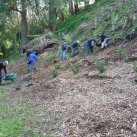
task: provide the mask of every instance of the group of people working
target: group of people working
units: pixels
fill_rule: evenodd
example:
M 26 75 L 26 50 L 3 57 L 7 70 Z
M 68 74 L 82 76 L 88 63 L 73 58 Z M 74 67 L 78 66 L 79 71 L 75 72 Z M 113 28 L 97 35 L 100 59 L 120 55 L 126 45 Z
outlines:
M 35 68 L 35 64 L 37 57 L 37 53 L 34 51 L 31 51 L 27 52 L 27 58 L 29 71 L 33 71 Z M 0 85 L 2 85 L 3 78 L 9 76 L 8 72 L 7 74 L 7 69 L 6 68 L 8 64 L 8 61 L 1 61 L 0 64 Z
M 100 42 L 97 42 L 94 38 L 90 39 L 85 42 L 84 46 L 86 49 L 85 53 L 86 52 L 88 54 L 93 53 L 93 46 L 95 45 L 102 48 L 102 49 L 106 47 L 107 45 L 108 39 L 107 35 L 103 34 L 101 34 L 100 37 Z M 27 56 L 29 71 L 33 71 L 35 68 L 35 63 L 37 59 L 37 53 L 34 51 L 29 51 L 28 53 L 27 51 Z M 79 48 L 83 49 L 82 48 L 80 44 L 80 41 L 74 41 L 71 46 L 71 57 L 73 57 L 79 50 Z M 61 45 L 61 59 L 65 59 L 66 57 L 66 52 L 68 47 L 67 46 L 67 42 L 65 41 L 63 41 Z
M 108 43 L 108 39 L 107 35 L 103 34 L 101 34 L 100 37 L 100 42 L 98 42 L 93 38 L 92 38 L 88 40 L 84 43 L 84 47 L 83 48 L 87 54 L 87 55 L 91 53 L 93 53 L 93 46 L 95 45 L 102 48 L 102 49 L 106 47 Z M 35 68 L 35 63 L 37 59 L 37 53 L 34 51 L 28 51 L 27 54 L 27 58 L 29 71 L 33 71 Z M 0 63 L 0 84 L 2 83 L 3 75 L 7 76 L 8 75 L 7 73 L 6 66 L 8 65 L 8 61 L 4 61 Z M 82 50 L 81 44 L 80 46 L 80 41 L 74 41 L 71 45 L 71 57 L 72 57 L 77 53 L 75 52 L 79 52 L 79 48 L 81 48 Z M 63 41 L 61 45 L 61 59 L 65 59 L 66 57 L 67 48 L 68 48 L 67 46 L 67 42 L 65 41 Z M 23 49 L 23 53 L 27 52 L 26 51 L 26 49 Z M 4 74 L 3 72 L 2 70 L 4 70 Z
M 75 56 L 79 51 L 79 47 L 80 48 L 84 50 L 84 52 L 88 55 L 92 53 L 93 53 L 93 47 L 96 46 L 102 48 L 100 49 L 105 49 L 103 48 L 107 47 L 108 43 L 108 36 L 106 34 L 102 34 L 99 36 L 100 40 L 99 42 L 97 41 L 95 40 L 97 39 L 92 38 L 86 41 L 84 44 L 83 48 L 82 47 L 80 44 L 80 41 L 76 41 L 72 42 L 71 47 L 71 57 Z M 65 59 L 66 58 L 67 46 L 67 42 L 65 41 L 64 40 L 61 44 L 61 59 Z

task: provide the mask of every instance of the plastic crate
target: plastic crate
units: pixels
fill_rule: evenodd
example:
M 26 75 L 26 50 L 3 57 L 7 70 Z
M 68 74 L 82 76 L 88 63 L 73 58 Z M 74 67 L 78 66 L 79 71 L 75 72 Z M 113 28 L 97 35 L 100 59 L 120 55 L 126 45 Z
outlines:
M 16 73 L 10 73 L 10 74 L 3 79 L 3 80 L 7 81 L 8 80 L 14 81 L 16 77 Z

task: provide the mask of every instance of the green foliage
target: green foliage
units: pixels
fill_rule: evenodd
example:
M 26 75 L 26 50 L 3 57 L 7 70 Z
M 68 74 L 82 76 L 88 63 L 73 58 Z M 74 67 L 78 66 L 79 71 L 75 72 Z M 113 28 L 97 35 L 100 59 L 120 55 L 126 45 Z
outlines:
M 133 67 L 134 71 L 136 71 L 137 73 L 137 61 L 136 61 L 134 62 L 133 63 Z
M 61 66 L 60 64 L 57 64 L 53 67 L 56 67 L 54 68 L 58 70 L 62 67 Z
M 67 42 L 71 42 L 72 39 L 70 34 L 66 34 L 65 36 L 64 34 L 64 38 Z
M 42 135 L 36 134 L 31 137 L 52 137 L 52 136 L 48 134 L 49 135 L 40 136 Z
M 67 19 L 65 22 L 60 22 L 57 28 L 57 29 L 56 33 L 64 31 L 66 32 L 67 31 L 71 31 L 75 29 L 81 22 L 86 21 L 94 17 L 92 16 L 96 14 L 96 10 L 98 10 L 98 5 L 102 5 L 103 6 L 108 3 L 110 3 L 106 0 L 100 0 L 102 1 L 96 0 L 96 2 L 90 6 L 88 6 L 83 10 L 80 11 L 76 16 L 72 16 L 68 18 Z M 111 0 L 112 3 L 114 0 Z M 76 28 L 75 32 L 77 30 Z
M 82 10 L 75 15 L 68 18 L 63 22 L 59 23 L 56 33 L 61 33 L 63 32 L 67 34 L 68 33 L 72 33 L 74 38 L 78 38 L 82 41 L 84 41 L 88 39 L 89 38 L 99 36 L 99 34 L 103 32 L 107 34 L 114 39 L 117 38 L 124 38 L 127 34 L 132 33 L 133 29 L 134 31 L 136 27 L 137 26 L 135 20 L 133 23 L 129 23 L 128 27 L 127 27 L 124 29 L 122 29 L 122 27 L 126 18 L 130 16 L 136 9 L 136 6 L 133 5 L 137 5 L 137 0 L 135 4 L 134 1 L 126 1 L 120 8 L 119 2 L 116 0 L 110 0 L 112 1 L 104 0 L 96 0 L 96 2 L 92 5 L 87 6 L 84 10 Z M 79 27 L 78 26 L 85 22 L 89 26 L 82 29 Z M 108 13 L 112 13 L 111 15 Z
M 105 65 L 104 61 L 97 61 L 96 64 L 96 68 L 101 72 L 99 73 L 103 73 L 106 69 L 106 63 Z
M 40 109 L 36 109 L 34 110 L 31 105 L 25 104 L 15 104 L 11 102 L 5 96 L 3 92 L 7 92 L 6 89 L 7 88 L 0 87 L 0 137 L 17 137 L 21 136 L 30 129 L 32 122 L 34 127 L 35 122 L 34 119 L 36 120 L 35 117 L 41 113 L 41 111 Z M 29 116 L 27 118 L 27 120 L 25 116 Z M 35 127 L 37 125 L 36 123 Z M 32 133 L 34 134 L 33 131 Z M 41 137 L 40 135 L 39 137 Z
M 121 60 L 125 59 L 126 55 L 125 49 L 123 48 L 118 48 L 117 50 L 120 60 Z
M 54 56 L 56 55 L 49 55 L 47 60 L 52 63 L 53 63 L 56 57 Z
M 17 51 L 17 52 L 11 55 L 7 58 L 8 61 L 12 61 L 20 57 L 21 55 L 21 51 Z
M 54 78 L 58 76 L 60 68 L 61 68 L 60 65 L 61 64 L 56 64 L 58 65 L 55 65 L 51 72 L 53 77 Z
M 0 87 L 0 93 L 3 93 L 6 89 L 4 87 Z
M 75 76 L 77 74 L 80 72 L 80 67 L 78 62 L 77 62 L 73 64 L 71 64 L 71 70 Z
M 24 113 L 22 113 L 19 111 L 17 111 L 15 107 L 11 107 L 11 106 L 7 104 L 7 102 L 6 98 L 1 95 L 3 94 L 0 94 L 0 137 L 17 137 L 21 135 L 19 134 L 21 134 L 23 130 L 22 129 L 24 118 Z

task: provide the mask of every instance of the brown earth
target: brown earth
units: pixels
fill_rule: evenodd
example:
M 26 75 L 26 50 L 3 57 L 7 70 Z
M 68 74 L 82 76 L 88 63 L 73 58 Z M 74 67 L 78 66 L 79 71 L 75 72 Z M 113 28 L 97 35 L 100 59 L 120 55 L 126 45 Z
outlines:
M 7 85 L 8 91 L 6 95 L 12 103 L 19 104 L 28 103 L 33 105 L 34 109 L 41 108 L 42 110 L 41 114 L 36 117 L 35 121 L 37 124 L 32 123 L 31 128 L 31 132 L 37 132 L 41 135 L 44 135 L 50 133 L 52 137 L 137 137 L 137 129 L 136 125 L 137 119 L 137 85 L 136 81 L 137 75 L 135 71 L 134 73 L 132 62 L 123 60 L 124 61 L 120 61 L 118 56 L 117 49 L 119 47 L 124 47 L 126 52 L 127 57 L 126 60 L 127 60 L 133 56 L 136 56 L 137 46 L 137 39 L 127 44 L 122 44 L 118 46 L 113 47 L 109 47 L 104 50 L 80 60 L 81 72 L 75 76 L 72 72 L 68 64 L 74 60 L 79 60 L 78 56 L 73 59 L 65 61 L 60 62 L 61 66 L 60 74 L 56 78 L 52 78 L 51 71 L 54 64 L 47 61 L 41 59 L 37 61 L 37 66 L 38 70 L 34 73 L 28 73 L 26 70 L 27 66 L 24 57 L 16 61 L 11 63 L 9 67 L 10 71 L 16 72 L 18 76 L 14 84 Z M 109 58 L 113 60 L 113 63 L 107 65 L 107 70 L 102 74 L 99 73 L 93 62 L 102 59 L 108 62 Z M 27 80 L 26 78 L 31 78 Z

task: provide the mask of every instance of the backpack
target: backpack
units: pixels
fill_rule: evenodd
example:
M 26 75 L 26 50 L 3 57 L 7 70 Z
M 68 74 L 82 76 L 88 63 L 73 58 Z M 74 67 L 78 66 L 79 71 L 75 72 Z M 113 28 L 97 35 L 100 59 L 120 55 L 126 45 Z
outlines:
M 66 44 L 64 42 L 62 45 L 62 50 L 66 50 Z

